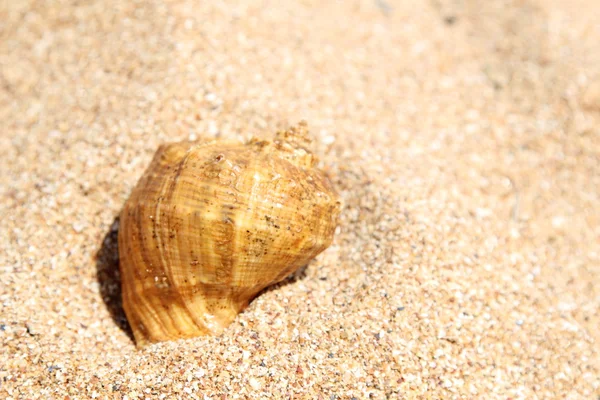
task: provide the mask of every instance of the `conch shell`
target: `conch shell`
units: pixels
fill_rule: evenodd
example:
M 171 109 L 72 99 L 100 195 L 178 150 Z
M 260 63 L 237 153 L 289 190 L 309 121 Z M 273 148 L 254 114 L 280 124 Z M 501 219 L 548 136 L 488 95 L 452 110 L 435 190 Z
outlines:
M 119 245 L 123 306 L 138 346 L 153 342 L 221 333 L 263 288 L 280 281 L 307 263 L 331 244 L 340 210 L 340 201 L 326 175 L 315 167 L 316 160 L 309 150 L 306 124 L 302 123 L 296 127 L 277 133 L 274 141 L 251 140 L 246 144 L 234 141 L 186 142 L 162 145 L 125 204 L 120 217 Z

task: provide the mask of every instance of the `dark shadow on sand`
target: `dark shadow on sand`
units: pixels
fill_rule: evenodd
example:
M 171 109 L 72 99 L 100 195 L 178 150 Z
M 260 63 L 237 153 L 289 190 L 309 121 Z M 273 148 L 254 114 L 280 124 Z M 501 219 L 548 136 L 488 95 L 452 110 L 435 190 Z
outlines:
M 280 288 L 288 285 L 293 284 L 306 278 L 307 276 L 307 268 L 310 266 L 311 262 L 309 262 L 301 267 L 296 271 L 288 276 L 280 282 L 276 284 L 267 287 L 260 292 L 258 294 L 255 299 L 259 297 L 263 294 Z
M 119 219 L 116 217 L 104 237 L 100 248 L 96 254 L 96 274 L 102 299 L 116 325 L 134 342 L 134 337 L 126 317 L 122 306 L 121 285 L 119 267 L 118 234 Z

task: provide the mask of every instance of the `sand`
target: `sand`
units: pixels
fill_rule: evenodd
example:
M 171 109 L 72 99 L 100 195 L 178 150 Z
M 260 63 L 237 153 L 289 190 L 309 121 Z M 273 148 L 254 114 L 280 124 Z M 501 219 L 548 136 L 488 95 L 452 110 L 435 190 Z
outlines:
M 180 399 L 291 398 L 328 399 L 440 398 L 445 399 L 596 399 L 600 395 L 600 3 L 595 0 L 430 1 L 256 2 L 142 1 L 24 1 L 0 1 L 0 158 L 0 399 Z M 264 137 L 302 119 L 308 121 L 321 162 L 344 199 L 344 207 L 335 243 L 302 271 L 258 297 L 221 336 L 164 343 L 136 350 L 120 306 L 116 237 L 120 209 L 160 143 L 185 139 Z

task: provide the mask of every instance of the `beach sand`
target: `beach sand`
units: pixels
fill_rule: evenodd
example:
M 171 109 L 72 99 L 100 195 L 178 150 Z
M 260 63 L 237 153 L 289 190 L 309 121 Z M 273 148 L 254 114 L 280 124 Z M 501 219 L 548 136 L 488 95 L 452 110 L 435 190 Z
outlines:
M 87 1 L 0 1 L 0 399 L 176 399 L 297 398 L 318 399 L 534 399 L 595 399 L 600 397 L 600 8 L 598 0 L 498 0 L 232 2 L 91 0 Z M 137 350 L 120 305 L 117 240 L 119 210 L 161 143 L 186 139 L 271 137 L 273 131 L 306 119 L 323 166 L 345 202 L 334 244 L 299 273 L 257 297 L 222 335 L 158 344 Z

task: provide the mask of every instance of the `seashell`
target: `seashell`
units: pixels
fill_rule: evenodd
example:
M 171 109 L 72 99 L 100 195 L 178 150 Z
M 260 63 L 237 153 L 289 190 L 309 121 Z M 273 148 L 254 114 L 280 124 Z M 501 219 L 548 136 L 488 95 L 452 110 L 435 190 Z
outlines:
M 162 145 L 125 204 L 120 217 L 119 245 L 123 306 L 138 346 L 153 342 L 198 336 L 220 334 L 263 288 L 282 280 L 327 248 L 332 242 L 340 209 L 340 201 L 325 173 L 315 167 L 316 159 L 308 149 L 309 139 L 305 122 L 277 134 L 273 141 L 252 139 L 246 144 L 235 141 L 185 142 Z

